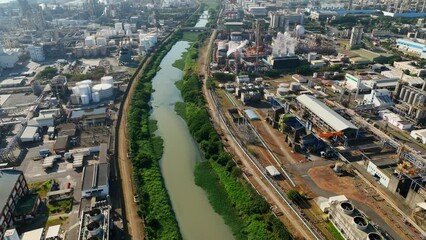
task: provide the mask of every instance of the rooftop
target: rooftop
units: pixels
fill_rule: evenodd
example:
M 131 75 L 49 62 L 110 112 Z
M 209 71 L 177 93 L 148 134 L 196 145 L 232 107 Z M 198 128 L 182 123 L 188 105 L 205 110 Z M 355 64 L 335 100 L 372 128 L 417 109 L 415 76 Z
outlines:
M 23 233 L 21 240 L 34 240 L 41 239 L 43 234 L 44 230 L 43 228 L 38 228 L 40 229 L 37 229 Z
M 38 195 L 36 194 L 26 194 L 18 200 L 16 207 L 13 214 L 15 216 L 19 216 L 28 213 L 32 211 L 35 204 L 36 204 L 38 197 Z
M 349 129 L 358 129 L 356 126 L 344 118 L 325 104 L 316 98 L 310 95 L 303 94 L 295 98 L 302 104 L 336 131 L 343 131 Z
M 96 188 L 99 186 L 104 186 L 108 184 L 109 172 L 109 164 L 107 163 L 98 163 L 100 164 L 96 164 L 90 165 L 85 167 L 83 176 L 82 191 L 91 189 Z
M 0 208 L 2 208 L 6 204 L 9 197 L 19 178 L 19 177 L 22 173 L 21 171 L 8 169 L 6 170 L 0 170 L 0 186 L 1 184 L 0 193 Z

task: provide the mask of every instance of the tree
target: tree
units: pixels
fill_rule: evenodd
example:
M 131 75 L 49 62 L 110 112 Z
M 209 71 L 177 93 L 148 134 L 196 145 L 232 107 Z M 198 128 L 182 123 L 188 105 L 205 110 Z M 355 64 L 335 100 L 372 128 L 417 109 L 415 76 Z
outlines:
M 53 67 L 48 66 L 48 67 L 45 68 L 36 75 L 36 79 L 51 79 L 55 76 L 57 75 L 58 69 Z
M 291 190 L 287 192 L 287 196 L 291 201 L 295 202 L 300 201 L 301 198 L 303 198 L 299 192 L 295 190 Z
M 304 65 L 300 66 L 295 69 L 295 73 L 303 75 L 309 75 L 313 73 L 313 71 L 310 67 L 309 65 Z

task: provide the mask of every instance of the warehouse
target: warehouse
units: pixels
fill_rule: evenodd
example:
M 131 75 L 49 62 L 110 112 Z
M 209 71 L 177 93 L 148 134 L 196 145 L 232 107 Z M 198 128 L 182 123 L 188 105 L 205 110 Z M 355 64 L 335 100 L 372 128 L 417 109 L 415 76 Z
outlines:
M 315 125 L 319 127 L 323 130 L 339 132 L 351 132 L 359 130 L 354 124 L 347 120 L 316 98 L 310 95 L 303 94 L 295 98 L 300 104 L 302 109 L 311 115 L 310 119 Z
M 17 78 L 6 79 L 1 82 L 0 84 L 0 88 L 9 88 L 23 86 L 25 84 L 26 78 L 21 77 L 17 77 Z
M 20 138 L 21 142 L 23 143 L 27 143 L 31 142 L 38 141 L 40 137 L 40 135 L 38 132 L 38 127 L 34 126 L 27 126 L 23 132 Z
M 53 151 L 58 154 L 61 153 L 66 152 L 68 149 L 68 142 L 69 136 L 65 135 L 63 136 L 59 136 L 56 141 L 53 148 Z
M 411 131 L 410 136 L 424 144 L 426 144 L 426 129 L 421 129 L 423 130 L 415 130 Z
M 82 187 L 82 197 L 93 197 L 91 196 L 104 197 L 109 195 L 109 163 L 102 163 L 90 165 L 84 168 Z

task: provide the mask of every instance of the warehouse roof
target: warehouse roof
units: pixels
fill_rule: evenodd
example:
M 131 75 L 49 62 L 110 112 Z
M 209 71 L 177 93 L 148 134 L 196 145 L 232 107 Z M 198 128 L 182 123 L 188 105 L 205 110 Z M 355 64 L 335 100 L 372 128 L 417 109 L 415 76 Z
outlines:
M 23 233 L 21 240 L 30 240 L 41 239 L 43 235 L 44 229 L 45 228 L 39 228 L 37 229 Z
M 296 99 L 313 113 L 327 124 L 336 131 L 343 131 L 347 129 L 358 129 L 356 126 L 347 120 L 323 103 L 313 96 L 304 94 L 297 97 Z
M 34 138 L 34 137 L 38 130 L 38 127 L 34 126 L 27 126 L 23 132 L 21 136 L 21 139 Z
M 90 165 L 85 167 L 83 179 L 83 183 L 82 190 L 83 191 L 99 187 L 100 186 L 104 186 L 108 184 L 109 170 L 109 164 L 107 163 L 99 163 L 101 164 L 96 164 Z
M 0 209 L 2 209 L 6 205 L 7 201 L 19 178 L 19 177 L 22 173 L 21 171 L 8 169 L 6 170 L 0 170 L 0 186 L 1 184 L 0 191 Z
M 67 135 L 63 135 L 65 136 L 59 136 L 54 144 L 54 150 L 58 150 L 65 149 L 67 147 L 68 141 L 69 136 Z

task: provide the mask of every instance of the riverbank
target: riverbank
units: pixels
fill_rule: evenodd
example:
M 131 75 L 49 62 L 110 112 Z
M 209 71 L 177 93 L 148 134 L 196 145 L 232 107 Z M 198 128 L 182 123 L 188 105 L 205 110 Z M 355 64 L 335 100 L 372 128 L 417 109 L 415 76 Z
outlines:
M 190 131 L 207 160 L 197 165 L 195 172 L 195 177 L 196 183 L 206 191 L 209 197 L 210 202 L 215 210 L 224 218 L 226 223 L 230 226 L 236 239 L 291 239 L 292 237 L 279 220 L 270 213 L 269 206 L 265 200 L 254 191 L 245 181 L 238 166 L 234 162 L 231 156 L 223 150 L 223 146 L 219 137 L 212 125 L 210 121 L 208 113 L 205 107 L 205 102 L 201 90 L 201 83 L 196 71 L 197 65 L 197 59 L 193 53 L 195 51 L 198 55 L 198 43 L 203 42 L 204 36 L 200 35 L 200 40 L 195 43 L 188 49 L 188 53 L 185 57 L 184 75 L 182 81 L 178 84 L 185 102 L 176 104 L 175 110 L 184 118 L 188 125 Z

